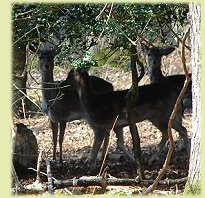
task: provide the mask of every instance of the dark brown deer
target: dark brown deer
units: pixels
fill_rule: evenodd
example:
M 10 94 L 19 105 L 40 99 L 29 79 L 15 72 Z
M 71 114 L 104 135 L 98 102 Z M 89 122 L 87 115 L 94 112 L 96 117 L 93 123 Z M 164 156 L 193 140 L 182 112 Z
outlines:
M 181 90 L 184 84 L 185 79 L 185 75 L 183 74 L 167 76 L 165 76 L 162 74 L 161 65 L 161 60 L 163 56 L 167 56 L 175 50 L 175 47 L 171 46 L 165 47 L 150 47 L 145 44 L 146 43 L 141 43 L 141 46 L 143 51 L 146 56 L 148 67 L 150 71 L 149 74 L 150 79 L 151 83 L 167 83 L 170 85 L 180 89 Z M 191 82 L 188 89 L 188 91 L 191 95 Z M 190 76 L 191 78 L 191 73 Z
M 145 44 L 146 43 L 141 43 L 141 46 L 144 53 L 146 57 L 149 70 L 150 70 L 149 75 L 151 83 L 158 83 L 169 84 L 169 85 L 179 89 L 180 90 L 181 90 L 184 84 L 186 77 L 185 79 L 185 75 L 181 74 L 177 75 L 165 76 L 162 74 L 161 65 L 161 61 L 163 56 L 167 56 L 171 53 L 176 49 L 174 46 L 162 47 L 150 47 Z M 192 107 L 192 98 L 191 81 L 186 92 L 186 96 L 183 100 L 182 103 L 186 108 L 191 109 Z M 180 143 L 180 147 L 183 147 L 182 143 L 181 145 Z M 191 73 L 190 76 L 191 78 Z
M 88 122 L 94 131 L 94 140 L 92 149 L 90 155 L 90 165 L 91 170 L 95 170 L 96 166 L 96 162 L 97 154 L 104 138 L 107 138 L 110 130 L 117 116 L 119 116 L 114 129 L 116 133 L 118 140 L 118 145 L 120 142 L 121 146 L 119 147 L 124 147 L 122 128 L 128 125 L 125 96 L 129 90 L 113 91 L 105 94 L 97 95 L 93 92 L 92 85 L 88 73 L 84 71 L 78 70 L 73 73 L 76 82 L 76 86 L 80 99 L 83 108 L 86 114 L 86 118 Z M 163 148 L 168 138 L 167 130 L 169 118 L 174 107 L 177 98 L 179 93 L 179 90 L 173 87 L 167 85 L 161 84 L 151 84 L 149 85 L 139 86 L 139 97 L 136 103 L 136 109 L 134 109 L 135 116 L 136 122 L 140 122 L 146 120 L 151 121 L 162 133 L 162 137 L 161 141 L 158 146 L 157 151 L 152 157 L 149 162 L 150 163 L 159 155 Z M 182 106 L 180 106 L 180 110 L 177 115 L 174 123 L 173 128 L 179 132 L 180 136 L 182 136 L 185 145 L 188 145 L 188 141 L 187 132 L 186 128 L 182 126 L 181 120 L 182 114 Z M 187 146 L 187 150 L 189 153 L 189 149 Z
M 66 123 L 75 120 L 81 119 L 85 117 L 85 115 L 79 99 L 78 93 L 76 91 L 75 87 L 75 83 L 73 79 L 69 73 L 66 80 L 60 83 L 54 82 L 53 74 L 54 64 L 55 50 L 43 50 L 38 52 L 39 59 L 40 71 L 42 79 L 42 107 L 44 112 L 48 115 L 50 122 L 52 130 L 53 138 L 53 159 L 56 160 L 56 151 L 58 132 L 59 130 L 59 148 L 60 152 L 59 153 L 60 163 L 62 163 L 62 145 L 65 131 Z M 101 93 L 105 93 L 113 90 L 113 86 L 108 82 L 100 78 L 94 76 L 90 76 L 90 80 L 93 85 L 94 92 L 98 94 Z

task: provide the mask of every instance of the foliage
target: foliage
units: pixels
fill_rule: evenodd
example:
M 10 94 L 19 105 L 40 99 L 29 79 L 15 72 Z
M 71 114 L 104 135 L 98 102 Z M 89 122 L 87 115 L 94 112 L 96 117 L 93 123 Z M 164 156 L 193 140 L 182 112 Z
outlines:
M 184 194 L 187 195 L 192 195 L 190 196 L 196 195 L 200 195 L 201 193 L 201 184 L 199 183 L 194 184 L 190 185 L 188 181 L 185 187 Z
M 93 61 L 92 55 L 88 50 L 86 53 L 85 51 L 85 56 L 81 59 L 74 59 L 72 63 L 71 62 L 71 67 L 77 69 L 75 68 L 81 67 L 79 68 L 84 68 L 85 70 L 89 70 L 89 69 L 91 65 L 93 66 L 97 66 L 97 63 L 94 59 Z
M 121 67 L 126 70 L 128 69 L 129 65 L 129 60 L 130 60 L 128 51 L 123 49 L 123 48 L 118 48 L 114 50 L 106 49 L 99 50 L 98 52 L 94 54 L 93 59 L 98 63 L 96 64 L 100 66 L 107 65 L 114 67 L 118 67 L 121 68 Z
M 149 42 L 175 44 L 174 35 L 173 33 L 168 27 L 176 28 L 177 34 L 180 36 L 181 29 L 180 28 L 187 23 L 188 4 L 102 4 L 95 4 L 91 3 L 79 4 L 61 4 L 63 3 L 43 4 L 25 3 L 21 4 L 15 3 L 12 10 L 13 34 L 13 43 L 19 43 L 20 46 L 24 45 L 28 42 L 35 47 L 41 42 L 53 43 L 55 47 L 57 45 L 61 52 L 58 56 L 58 62 L 68 61 L 73 68 L 79 65 L 86 68 L 92 65 L 96 65 L 96 61 L 94 61 L 92 53 L 96 53 L 96 51 L 89 53 L 88 51 L 94 46 L 98 45 L 102 39 L 106 38 L 107 43 L 103 48 L 107 50 L 114 50 L 118 48 L 129 49 L 130 47 L 130 43 L 129 39 L 136 41 L 146 38 Z M 101 14 L 101 12 L 104 7 L 104 10 Z

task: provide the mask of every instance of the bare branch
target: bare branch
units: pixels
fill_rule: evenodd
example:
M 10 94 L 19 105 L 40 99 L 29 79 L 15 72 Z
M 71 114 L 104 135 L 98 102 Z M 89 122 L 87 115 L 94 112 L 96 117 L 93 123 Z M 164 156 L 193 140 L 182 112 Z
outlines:
M 103 8 L 100 12 L 96 17 L 95 19 L 98 20 L 100 19 L 100 17 L 106 8 L 108 4 L 106 3 Z
M 170 30 L 174 35 L 181 43 L 183 43 L 183 39 L 181 39 L 178 35 L 172 28 L 168 23 L 164 22 L 165 24 Z M 190 51 L 191 51 L 191 48 L 184 43 L 184 46 Z M 183 45 L 183 44 L 182 44 L 182 45 Z
M 19 90 L 20 93 L 21 91 L 21 95 L 22 94 L 28 99 L 35 105 L 37 106 L 40 111 L 42 111 L 41 107 L 40 107 L 31 99 L 19 88 L 14 84 L 13 85 L 14 87 Z
M 108 153 L 108 149 L 110 145 L 109 136 L 108 138 L 108 142 L 107 145 L 108 143 L 107 148 L 102 148 L 105 149 L 106 149 L 105 152 L 103 160 L 101 166 L 100 170 L 98 175 L 101 176 L 104 164 L 105 164 L 105 161 Z M 118 119 L 119 115 L 118 114 L 114 122 L 111 130 L 110 131 L 110 132 L 114 132 L 114 128 Z
M 19 38 L 14 42 L 11 44 L 14 45 L 15 44 L 23 38 L 28 34 L 32 32 L 34 30 L 40 28 L 38 27 L 42 27 L 45 25 L 36 25 L 36 26 L 27 32 L 22 36 Z
M 104 32 L 110 18 L 113 8 L 113 4 L 112 2 L 111 6 L 108 16 L 103 29 L 98 38 L 97 40 L 98 42 Z

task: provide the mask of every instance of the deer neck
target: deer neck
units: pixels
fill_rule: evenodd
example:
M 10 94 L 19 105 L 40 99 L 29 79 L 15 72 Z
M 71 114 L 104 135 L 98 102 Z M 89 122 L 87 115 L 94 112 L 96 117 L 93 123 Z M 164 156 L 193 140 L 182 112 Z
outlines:
M 96 96 L 93 94 L 93 90 L 92 87 L 90 83 L 90 81 L 86 81 L 83 86 L 77 86 L 79 96 L 82 104 L 85 108 L 89 108 L 91 103 L 92 103 L 93 99 Z
M 161 67 L 159 66 L 155 67 L 152 67 L 150 74 L 150 77 L 151 83 L 157 83 L 162 80 L 164 76 L 162 74 Z
M 41 73 L 42 81 L 42 94 L 43 98 L 45 101 L 47 103 L 52 100 L 56 97 L 57 91 L 57 90 L 53 88 L 55 88 L 53 76 L 53 71 L 50 73 L 43 72 Z

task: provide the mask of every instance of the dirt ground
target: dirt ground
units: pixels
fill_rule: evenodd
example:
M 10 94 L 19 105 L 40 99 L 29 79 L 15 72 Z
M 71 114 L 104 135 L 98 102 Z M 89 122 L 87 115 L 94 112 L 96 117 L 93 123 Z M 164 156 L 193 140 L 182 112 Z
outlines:
M 79 178 L 83 176 L 88 176 L 89 165 L 85 161 L 90 152 L 93 139 L 93 131 L 87 124 L 85 121 L 74 121 L 67 124 L 63 146 L 63 166 L 60 168 L 58 161 L 52 161 L 52 137 L 51 130 L 49 127 L 48 119 L 45 115 L 37 118 L 31 118 L 23 123 L 28 125 L 32 129 L 37 139 L 39 151 L 43 151 L 43 159 L 50 159 L 51 161 L 52 176 L 57 179 L 62 180 L 66 179 Z M 165 148 L 163 152 L 157 160 L 152 165 L 148 165 L 148 161 L 153 153 L 156 152 L 156 146 L 159 142 L 161 138 L 161 132 L 157 129 L 148 121 L 145 121 L 137 124 L 141 141 L 142 158 L 146 179 L 155 179 L 159 171 L 162 167 L 167 153 L 167 148 Z M 108 155 L 105 165 L 108 169 L 107 173 L 113 177 L 120 178 L 135 178 L 134 169 L 132 164 L 122 153 L 116 146 L 116 138 L 114 133 L 111 133 L 110 138 L 110 143 Z M 185 150 L 180 150 L 179 147 L 178 134 L 174 132 L 173 134 L 176 141 L 176 148 L 172 156 L 170 164 L 170 168 L 165 175 L 163 179 L 169 178 L 170 179 L 177 179 L 185 177 L 188 175 L 188 159 Z M 127 126 L 124 129 L 125 144 L 128 150 L 132 153 L 132 145 L 131 136 Z M 166 189 L 174 192 L 178 191 L 178 193 L 183 191 L 185 183 L 178 185 L 158 187 L 158 189 L 162 188 L 164 190 Z M 34 182 L 36 175 L 33 171 L 33 173 L 25 176 L 20 176 L 23 184 L 28 184 Z M 184 125 L 191 134 L 191 116 L 187 114 L 184 120 Z M 46 172 L 46 168 L 45 161 L 43 161 L 41 171 Z M 47 177 L 42 176 L 43 181 L 47 181 Z M 98 160 L 98 172 L 101 164 Z
M 93 140 L 93 131 L 84 120 L 78 120 L 68 123 L 67 124 L 63 145 L 63 165 L 61 168 L 57 161 L 52 161 L 52 135 L 47 116 L 42 114 L 39 110 L 40 113 L 31 118 L 23 119 L 18 119 L 17 122 L 23 123 L 33 131 L 37 139 L 39 151 L 43 151 L 43 159 L 51 159 L 51 168 L 53 177 L 57 179 L 68 179 L 77 178 L 88 175 L 88 167 L 85 161 L 90 151 Z M 159 171 L 162 167 L 168 150 L 166 147 L 158 159 L 151 165 L 147 163 L 153 153 L 156 152 L 156 147 L 161 138 L 161 132 L 148 121 L 144 121 L 137 124 L 141 142 L 142 158 L 146 179 L 155 179 Z M 134 178 L 135 176 L 132 163 L 124 157 L 121 151 L 116 146 L 116 138 L 114 133 L 111 133 L 110 138 L 110 142 L 108 156 L 105 164 L 108 168 L 107 173 L 111 176 L 119 178 Z M 188 159 L 185 150 L 180 150 L 179 147 L 178 134 L 173 130 L 174 139 L 176 143 L 176 147 L 171 160 L 169 169 L 163 179 L 167 178 L 172 179 L 182 178 L 188 175 Z M 91 73 L 99 76 L 111 82 L 116 90 L 129 88 L 131 84 L 131 73 L 118 68 L 112 68 L 104 67 L 99 71 L 94 69 Z M 183 191 L 185 183 L 178 185 L 158 186 L 157 189 L 179 194 Z M 124 127 L 125 144 L 128 150 L 132 153 L 132 142 L 128 127 Z M 32 75 L 38 83 L 29 78 L 28 86 L 33 87 L 40 87 L 40 77 L 39 73 L 31 72 Z M 191 114 L 186 112 L 183 122 L 183 124 L 188 131 L 189 137 L 191 134 Z M 35 99 L 36 102 L 40 107 L 41 103 L 41 90 L 29 90 L 30 96 Z M 26 176 L 20 175 L 20 177 L 22 184 L 26 184 L 34 182 L 36 175 L 34 173 Z M 55 80 L 64 79 L 68 72 L 64 69 L 55 68 Z M 174 64 L 173 69 L 170 73 L 178 73 L 179 67 Z M 146 75 L 140 84 L 146 84 L 150 81 Z M 41 167 L 41 171 L 47 172 L 44 160 Z M 47 181 L 46 177 L 42 176 L 43 181 Z M 98 162 L 98 171 L 100 167 L 100 162 Z

